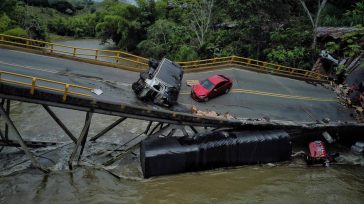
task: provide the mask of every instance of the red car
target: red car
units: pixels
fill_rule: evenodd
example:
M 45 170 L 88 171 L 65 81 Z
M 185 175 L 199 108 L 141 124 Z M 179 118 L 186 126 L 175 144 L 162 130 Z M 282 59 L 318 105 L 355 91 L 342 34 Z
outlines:
M 232 80 L 229 78 L 225 76 L 221 75 L 213 75 L 206 79 L 201 81 L 197 84 L 192 87 L 191 93 L 191 97 L 195 100 L 200 102 L 205 101 L 205 102 L 212 98 L 229 92 L 232 86 Z
M 307 164 L 311 165 L 314 164 L 322 164 L 326 165 L 326 164 L 328 161 L 328 157 L 326 148 L 323 142 L 321 141 L 315 141 L 309 143 L 309 151 L 306 157 L 306 160 Z

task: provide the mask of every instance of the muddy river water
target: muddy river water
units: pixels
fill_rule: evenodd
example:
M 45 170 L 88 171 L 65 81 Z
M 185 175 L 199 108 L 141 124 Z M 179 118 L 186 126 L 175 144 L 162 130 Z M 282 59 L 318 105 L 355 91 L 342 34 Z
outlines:
M 96 143 L 90 143 L 86 148 L 82 165 L 71 171 L 67 168 L 66 162 L 72 149 L 69 139 L 40 105 L 12 102 L 11 116 L 25 140 L 55 141 L 61 144 L 54 148 L 42 148 L 35 151 L 41 163 L 48 164 L 53 171 L 47 175 L 29 167 L 30 163 L 17 148 L 5 148 L 0 154 L 0 203 L 357 203 L 364 203 L 364 156 L 352 154 L 348 148 L 340 147 L 341 155 L 339 159 L 339 164 L 326 168 L 320 167 L 307 167 L 301 158 L 296 158 L 291 161 L 275 164 L 245 166 L 233 168 L 158 177 L 144 180 L 141 175 L 138 150 L 134 149 L 118 162 L 106 169 L 90 163 L 98 163 L 100 152 L 115 148 L 119 144 L 125 143 L 134 135 L 143 131 L 147 123 L 142 121 L 132 120 L 127 120 L 104 136 Z M 56 108 L 52 108 L 55 112 L 75 135 L 79 134 L 85 114 L 81 112 Z M 118 118 L 95 114 L 91 126 L 90 135 L 94 135 Z M 297 151 L 304 147 L 295 147 Z

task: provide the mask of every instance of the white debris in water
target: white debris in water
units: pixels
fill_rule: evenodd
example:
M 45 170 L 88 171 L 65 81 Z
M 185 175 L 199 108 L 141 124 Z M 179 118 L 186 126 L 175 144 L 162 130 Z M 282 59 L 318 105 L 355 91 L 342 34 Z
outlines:
M 275 167 L 276 165 L 272 163 L 267 163 L 266 165 L 270 167 Z
M 134 127 L 136 128 L 132 128 L 130 131 L 129 129 L 129 132 L 134 134 L 138 131 L 138 127 Z

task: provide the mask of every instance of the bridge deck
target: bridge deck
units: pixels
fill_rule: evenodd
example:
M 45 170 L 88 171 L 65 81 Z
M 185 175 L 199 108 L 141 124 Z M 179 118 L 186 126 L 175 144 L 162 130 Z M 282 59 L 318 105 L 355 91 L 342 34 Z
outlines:
M 334 92 L 318 84 L 314 84 L 292 79 L 244 70 L 230 68 L 232 69 L 217 70 L 205 72 L 185 74 L 184 81 L 179 102 L 183 104 L 194 105 L 203 110 L 213 110 L 222 113 L 228 112 L 233 115 L 240 118 L 268 118 L 271 120 L 280 120 L 300 122 L 313 122 L 320 121 L 324 118 L 328 118 L 332 121 L 353 121 L 350 115 L 352 111 L 344 107 L 338 103 Z M 0 49 L 0 69 L 13 72 L 91 87 L 96 87 L 102 89 L 104 93 L 99 96 L 93 95 L 94 100 L 108 101 L 115 104 L 132 104 L 138 106 L 145 106 L 145 104 L 139 101 L 135 96 L 131 90 L 130 84 L 138 78 L 138 73 L 107 67 L 51 57 L 10 50 Z M 186 86 L 185 80 L 196 79 L 202 79 L 213 74 L 224 74 L 230 77 L 234 80 L 233 90 L 229 94 L 213 99 L 206 103 L 198 103 L 192 100 L 189 95 L 190 87 Z M 149 105 L 146 106 L 151 109 L 162 109 L 162 108 Z

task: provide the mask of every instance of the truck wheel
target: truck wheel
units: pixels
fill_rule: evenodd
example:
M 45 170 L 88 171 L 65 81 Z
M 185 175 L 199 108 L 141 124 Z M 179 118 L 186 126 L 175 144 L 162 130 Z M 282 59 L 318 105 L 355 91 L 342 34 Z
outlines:
M 149 76 L 147 72 L 142 72 L 141 74 L 140 72 L 140 77 L 142 80 L 146 80 Z
M 135 82 L 132 84 L 132 88 L 137 95 L 139 95 L 143 88 L 143 85 L 137 82 Z

